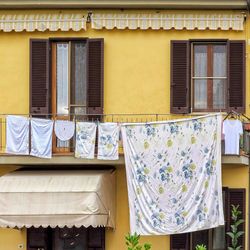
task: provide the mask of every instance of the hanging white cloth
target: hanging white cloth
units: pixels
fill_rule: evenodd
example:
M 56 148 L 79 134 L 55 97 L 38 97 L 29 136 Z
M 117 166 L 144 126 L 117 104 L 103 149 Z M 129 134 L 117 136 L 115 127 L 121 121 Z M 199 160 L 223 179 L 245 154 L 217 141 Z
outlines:
M 52 156 L 52 138 L 53 126 L 53 122 L 52 120 L 44 119 L 32 118 L 31 121 L 31 150 L 30 155 L 42 158 L 51 158 Z
M 238 155 L 239 153 L 239 147 L 240 135 L 244 134 L 243 133 L 243 129 L 242 122 L 239 120 L 232 120 L 226 119 L 223 123 L 223 133 L 225 137 L 225 154 L 234 154 Z
M 80 158 L 90 159 L 94 159 L 95 146 L 96 134 L 96 127 L 97 127 L 95 123 L 85 122 L 77 122 L 76 125 L 76 142 L 75 153 L 75 157 Z
M 25 117 L 19 116 L 14 116 L 10 115 L 6 117 L 6 153 L 13 154 L 24 155 L 28 155 L 29 153 L 29 119 Z
M 210 115 L 198 118 L 143 124 L 122 124 L 122 131 L 126 167 L 130 217 L 130 228 L 132 233 L 136 232 L 141 235 L 158 235 L 184 233 L 212 228 L 224 224 L 221 176 L 221 115 Z
M 62 141 L 66 141 L 71 139 L 74 135 L 75 129 L 75 123 L 71 121 L 63 120 L 56 120 L 55 123 L 54 128 L 55 134 L 58 139 Z
M 119 127 L 117 123 L 100 123 L 98 126 L 98 159 L 107 160 L 115 160 L 119 159 L 118 147 L 119 139 Z

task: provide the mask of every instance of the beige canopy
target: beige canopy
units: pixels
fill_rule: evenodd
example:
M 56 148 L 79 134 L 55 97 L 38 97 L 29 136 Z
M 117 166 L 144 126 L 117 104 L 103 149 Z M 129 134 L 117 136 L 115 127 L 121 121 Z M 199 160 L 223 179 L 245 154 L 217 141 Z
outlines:
M 20 228 L 25 227 L 53 227 L 91 226 L 95 227 L 100 226 L 115 227 L 115 173 L 110 171 L 75 171 L 18 171 L 0 177 L 0 227 L 16 227 Z

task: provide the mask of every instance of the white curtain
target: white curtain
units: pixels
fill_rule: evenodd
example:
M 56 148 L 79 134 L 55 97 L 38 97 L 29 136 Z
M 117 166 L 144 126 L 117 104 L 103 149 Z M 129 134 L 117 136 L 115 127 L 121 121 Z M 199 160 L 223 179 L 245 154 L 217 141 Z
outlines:
M 214 45 L 213 48 L 213 76 L 216 77 L 226 77 L 227 75 L 227 69 L 226 65 L 227 61 L 226 46 L 224 45 Z M 226 102 L 225 97 L 226 79 L 214 79 L 213 82 L 213 107 L 218 109 L 222 109 L 225 108 L 225 104 Z
M 195 45 L 194 48 L 194 76 L 197 77 L 207 77 L 207 46 L 201 45 Z M 195 79 L 194 82 L 194 108 L 199 109 L 206 109 L 207 107 L 207 79 Z

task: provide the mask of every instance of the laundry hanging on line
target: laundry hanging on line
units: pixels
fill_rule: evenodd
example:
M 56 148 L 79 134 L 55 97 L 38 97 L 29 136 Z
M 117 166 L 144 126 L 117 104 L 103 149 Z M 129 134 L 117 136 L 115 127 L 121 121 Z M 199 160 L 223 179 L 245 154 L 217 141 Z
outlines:
M 67 141 L 71 139 L 74 135 L 75 131 L 75 123 L 73 121 L 61 120 L 56 120 L 54 126 L 54 131 L 57 138 L 62 141 Z
M 85 122 L 77 122 L 76 125 L 76 138 L 75 157 L 77 158 L 94 159 L 95 148 L 96 134 L 96 130 L 97 126 L 95 123 Z
M 223 127 L 222 132 L 224 136 L 225 144 L 225 154 L 232 154 L 237 155 L 239 154 L 240 142 L 240 137 L 243 133 L 243 129 L 242 122 L 239 120 L 237 119 L 233 120 L 227 119 L 223 121 Z
M 31 121 L 31 150 L 30 155 L 42 158 L 51 158 L 52 156 L 52 142 L 53 124 L 53 120 L 46 119 L 32 118 Z
M 118 150 L 119 142 L 119 127 L 117 123 L 99 123 L 98 128 L 98 154 L 97 158 L 103 160 L 115 160 L 119 159 L 119 154 Z
M 132 233 L 136 232 L 141 235 L 162 235 L 169 234 L 184 233 L 207 229 L 219 226 L 224 224 L 222 197 L 221 168 L 221 115 L 210 115 L 205 117 L 172 121 L 138 124 L 122 124 L 122 132 L 127 180 L 130 217 L 130 229 Z
M 29 119 L 25 117 L 19 116 L 15 116 L 11 115 L 6 117 L 6 153 L 10 154 L 23 155 L 29 155 Z

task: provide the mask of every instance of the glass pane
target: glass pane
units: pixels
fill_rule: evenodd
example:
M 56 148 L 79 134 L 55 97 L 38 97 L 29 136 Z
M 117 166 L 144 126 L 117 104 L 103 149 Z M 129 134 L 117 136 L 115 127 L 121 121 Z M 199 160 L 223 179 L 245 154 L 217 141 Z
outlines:
M 194 108 L 197 109 L 206 109 L 207 107 L 207 80 L 194 80 Z
M 213 231 L 213 250 L 224 250 L 225 248 L 225 237 L 226 239 L 225 230 L 225 226 L 219 226 L 221 227 L 214 228 Z
M 194 76 L 197 77 L 206 77 L 207 75 L 207 46 L 205 45 L 195 45 L 194 48 Z
M 84 42 L 75 42 L 77 43 L 72 43 L 72 77 L 71 98 L 71 104 L 76 105 L 78 105 L 82 108 L 76 108 L 72 111 L 87 113 L 86 112 L 85 108 L 87 104 L 87 88 L 86 67 L 86 43 Z M 81 107 L 83 106 L 84 108 Z
M 69 108 L 68 101 L 69 97 L 68 96 L 68 44 L 64 43 L 58 43 L 57 46 L 57 65 L 56 63 L 57 70 L 56 79 L 57 89 L 56 94 L 57 92 L 57 113 L 60 114 L 68 114 L 68 106 Z
M 224 109 L 226 105 L 225 104 L 226 100 L 225 95 L 226 89 L 225 91 L 226 85 L 226 80 L 222 79 L 215 79 L 217 80 L 213 80 L 213 108 L 216 109 Z
M 227 63 L 226 46 L 224 45 L 214 45 L 213 48 L 213 76 L 216 77 L 226 77 L 227 73 L 227 69 L 226 65 Z

